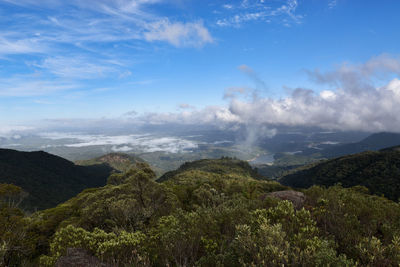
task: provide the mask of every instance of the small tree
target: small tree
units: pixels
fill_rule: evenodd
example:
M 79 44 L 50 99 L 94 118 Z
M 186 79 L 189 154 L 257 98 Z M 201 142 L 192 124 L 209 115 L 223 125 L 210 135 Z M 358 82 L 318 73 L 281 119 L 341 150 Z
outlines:
M 22 244 L 24 240 L 26 232 L 25 231 L 26 222 L 23 211 L 18 207 L 23 200 L 27 195 L 20 187 L 10 184 L 0 184 L 0 265 L 10 266 L 11 265 L 17 265 L 25 252 Z

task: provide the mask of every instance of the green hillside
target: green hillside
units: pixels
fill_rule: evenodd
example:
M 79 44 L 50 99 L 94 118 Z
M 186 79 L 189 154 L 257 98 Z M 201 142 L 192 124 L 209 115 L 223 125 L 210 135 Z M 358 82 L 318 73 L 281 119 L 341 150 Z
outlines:
M 137 163 L 141 162 L 141 163 L 145 162 L 144 160 L 139 157 L 122 153 L 110 153 L 93 159 L 76 161 L 75 163 L 79 165 L 86 166 L 102 164 L 107 164 L 112 168 L 118 171 L 123 172 L 127 171 Z
M 71 162 L 62 158 L 42 151 L 34 152 L 23 152 L 6 149 L 0 149 L 0 183 L 7 183 L 16 185 L 20 187 L 29 194 L 22 204 L 24 208 L 30 210 L 50 208 L 74 196 L 86 188 L 104 186 L 107 178 L 113 169 L 106 165 L 78 166 Z
M 212 173 L 223 174 L 233 174 L 245 177 L 257 179 L 267 179 L 258 173 L 257 170 L 253 169 L 248 162 L 231 158 L 223 157 L 219 159 L 204 159 L 191 162 L 187 162 L 183 164 L 176 170 L 167 172 L 156 181 L 161 182 L 166 181 L 176 176 L 181 173 L 186 171 L 195 170 Z
M 310 167 L 304 167 L 300 170 L 282 177 L 279 181 L 285 185 L 300 188 L 307 188 L 313 185 L 318 185 L 331 186 L 337 183 L 341 183 L 345 187 L 360 185 L 367 187 L 372 194 L 383 195 L 388 198 L 394 200 L 398 200 L 400 196 L 400 151 L 395 148 L 372 152 L 372 151 L 341 157 L 316 164 L 310 165 Z

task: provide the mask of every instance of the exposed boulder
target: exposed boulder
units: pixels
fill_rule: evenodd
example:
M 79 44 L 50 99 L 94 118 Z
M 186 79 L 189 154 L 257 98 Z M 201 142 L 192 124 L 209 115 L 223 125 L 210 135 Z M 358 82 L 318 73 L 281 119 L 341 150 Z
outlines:
M 296 209 L 301 209 L 303 206 L 306 198 L 304 194 L 301 192 L 290 190 L 285 190 L 283 191 L 278 191 L 267 194 L 267 196 L 278 198 L 282 200 L 287 200 L 291 201 Z
M 89 254 L 86 250 L 78 248 L 69 248 L 68 247 L 66 256 L 61 256 L 57 261 L 55 264 L 55 267 L 72 267 L 70 266 L 79 267 L 111 267 L 111 266 L 101 262 L 99 259 Z

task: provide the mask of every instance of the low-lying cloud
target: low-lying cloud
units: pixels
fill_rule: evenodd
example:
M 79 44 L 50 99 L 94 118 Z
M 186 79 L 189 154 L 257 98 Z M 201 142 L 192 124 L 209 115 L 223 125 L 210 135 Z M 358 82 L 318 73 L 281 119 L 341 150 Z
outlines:
M 16 125 L 2 125 L 0 128 L 0 139 L 1 137 L 5 138 L 16 137 L 20 137 L 20 135 L 18 134 L 32 130 L 33 128 L 28 126 Z
M 177 153 L 187 151 L 189 151 L 198 147 L 198 143 L 197 142 L 177 137 L 160 137 L 148 134 L 122 135 L 99 135 L 87 134 L 65 133 L 56 132 L 54 133 L 49 133 L 41 134 L 41 137 L 54 140 L 65 140 L 63 146 L 73 148 L 79 148 L 95 146 L 112 146 L 111 150 L 118 152 L 140 151 L 141 152 L 155 152 L 159 151 L 171 153 Z

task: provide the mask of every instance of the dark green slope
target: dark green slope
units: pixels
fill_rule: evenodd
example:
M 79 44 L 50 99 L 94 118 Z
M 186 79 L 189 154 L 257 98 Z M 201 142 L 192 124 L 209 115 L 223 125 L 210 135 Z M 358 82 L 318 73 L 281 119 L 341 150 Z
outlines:
M 53 207 L 62 202 L 74 196 L 86 188 L 102 186 L 106 184 L 106 180 L 113 169 L 106 165 L 78 166 L 65 159 L 42 151 L 34 152 L 23 152 L 6 149 L 0 149 L 0 183 L 10 183 L 22 187 L 29 195 L 23 204 L 24 208 L 31 210 L 48 208 Z
M 398 200 L 400 196 L 400 152 L 396 147 L 384 150 L 372 152 L 372 151 L 340 157 L 320 163 L 287 175 L 281 178 L 280 182 L 285 185 L 300 188 L 307 188 L 313 185 L 318 185 L 331 186 L 337 183 L 341 183 L 345 187 L 360 185 L 367 187 L 372 194 L 383 195 L 392 200 Z
M 229 158 L 222 158 L 220 159 L 204 159 L 191 162 L 187 162 L 183 164 L 176 170 L 168 172 L 161 176 L 157 181 L 162 182 L 166 181 L 184 172 L 193 170 L 206 172 L 218 174 L 232 174 L 245 177 L 257 179 L 267 179 L 261 175 L 254 169 L 245 161 Z

